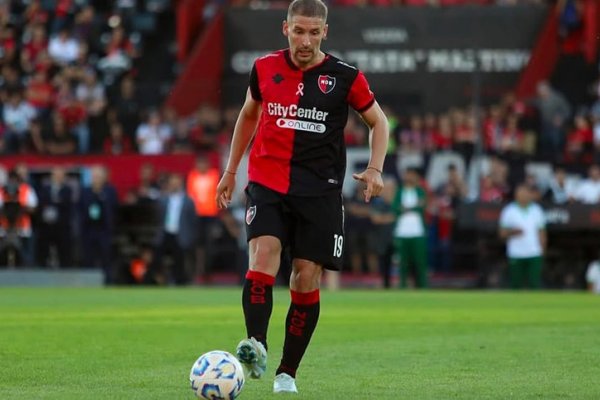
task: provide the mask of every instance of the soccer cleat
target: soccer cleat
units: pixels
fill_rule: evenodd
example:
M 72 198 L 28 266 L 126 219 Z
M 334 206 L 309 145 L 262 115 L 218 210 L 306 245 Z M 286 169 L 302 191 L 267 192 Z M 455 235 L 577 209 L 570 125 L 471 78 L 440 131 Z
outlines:
M 274 393 L 298 393 L 298 391 L 295 383 L 295 379 L 291 376 L 285 373 L 280 373 L 275 377 L 273 389 Z
M 236 352 L 237 357 L 247 371 L 249 377 L 253 379 L 260 379 L 266 371 L 267 359 L 267 353 L 264 345 L 252 337 L 248 339 L 244 339 L 238 344 Z

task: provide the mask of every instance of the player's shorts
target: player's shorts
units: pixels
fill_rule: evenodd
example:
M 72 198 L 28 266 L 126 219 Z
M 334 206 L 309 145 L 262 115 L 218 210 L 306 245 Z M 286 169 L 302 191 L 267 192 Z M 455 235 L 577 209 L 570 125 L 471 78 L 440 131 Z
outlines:
M 255 183 L 250 182 L 246 189 L 246 225 L 248 240 L 262 236 L 274 236 L 280 239 L 282 246 L 289 246 L 292 259 L 296 258 L 305 259 L 320 264 L 326 269 L 340 270 L 343 263 L 344 233 L 344 218 L 343 199 L 339 192 L 325 194 L 317 197 L 294 196 L 282 194 Z

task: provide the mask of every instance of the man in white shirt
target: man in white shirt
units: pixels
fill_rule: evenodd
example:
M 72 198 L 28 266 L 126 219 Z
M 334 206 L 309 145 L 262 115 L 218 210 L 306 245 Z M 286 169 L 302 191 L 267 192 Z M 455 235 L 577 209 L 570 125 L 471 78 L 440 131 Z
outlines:
M 574 194 L 575 199 L 580 202 L 584 204 L 600 204 L 600 165 L 591 165 L 588 171 L 588 179 L 583 180 L 577 188 Z
M 586 275 L 586 279 L 588 286 L 589 291 L 596 294 L 600 294 L 600 259 L 591 262 L 588 268 Z
M 137 130 L 136 135 L 139 152 L 144 155 L 163 154 L 166 150 L 167 144 L 171 138 L 172 132 L 169 125 L 162 123 L 160 114 L 155 111 L 151 112 L 147 122 L 140 125 Z
M 49 43 L 48 52 L 51 58 L 56 62 L 60 64 L 69 64 L 73 62 L 78 58 L 79 52 L 79 43 L 72 37 L 67 29 L 62 29 L 59 34 L 51 38 Z
M 3 121 L 7 129 L 6 134 L 6 145 L 8 153 L 17 153 L 21 151 L 25 145 L 31 125 L 32 120 L 36 117 L 36 111 L 30 104 L 24 101 L 20 92 L 14 92 L 9 95 L 9 101 L 4 105 L 3 114 Z
M 545 217 L 544 212 L 540 206 L 532 201 L 533 195 L 532 190 L 527 186 L 523 184 L 517 187 L 515 194 L 515 201 L 505 206 L 501 213 L 499 233 L 500 237 L 507 241 L 507 254 L 509 262 L 509 274 L 510 284 L 513 289 L 523 288 L 526 279 L 530 288 L 537 289 L 541 287 L 542 260 L 547 241 Z

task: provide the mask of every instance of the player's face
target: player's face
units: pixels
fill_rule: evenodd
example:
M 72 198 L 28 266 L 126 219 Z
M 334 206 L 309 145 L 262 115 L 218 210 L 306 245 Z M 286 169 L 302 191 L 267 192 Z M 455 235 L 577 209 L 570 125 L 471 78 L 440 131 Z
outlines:
M 328 26 L 322 18 L 301 16 L 296 15 L 283 22 L 283 33 L 288 39 L 292 59 L 299 67 L 308 67 L 318 62 L 320 51 L 320 46 L 323 39 L 327 35 Z

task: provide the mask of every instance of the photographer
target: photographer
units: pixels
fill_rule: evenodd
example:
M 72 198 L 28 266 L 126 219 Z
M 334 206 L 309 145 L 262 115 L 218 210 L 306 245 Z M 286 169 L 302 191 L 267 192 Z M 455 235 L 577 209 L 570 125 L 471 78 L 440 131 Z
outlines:
M 0 245 L 0 264 L 6 259 L 6 265 L 21 265 L 29 262 L 25 256 L 25 249 L 28 249 L 32 234 L 31 216 L 37 207 L 38 201 L 35 191 L 26 183 L 22 179 L 16 171 L 12 170 L 9 174 L 7 184 L 0 191 L 0 238 L 3 239 Z

